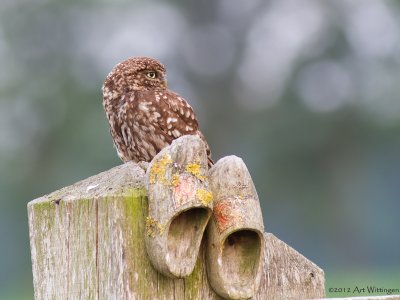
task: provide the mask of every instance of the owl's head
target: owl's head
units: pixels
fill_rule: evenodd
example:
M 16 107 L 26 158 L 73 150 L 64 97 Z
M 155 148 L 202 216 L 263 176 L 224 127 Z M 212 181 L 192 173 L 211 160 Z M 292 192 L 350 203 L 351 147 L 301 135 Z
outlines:
M 146 57 L 133 57 L 135 58 L 130 58 L 118 64 L 114 68 L 109 74 L 106 79 L 103 86 L 103 93 L 121 94 L 133 91 L 158 90 L 164 90 L 167 86 L 165 75 L 166 71 L 165 67 L 155 59 Z

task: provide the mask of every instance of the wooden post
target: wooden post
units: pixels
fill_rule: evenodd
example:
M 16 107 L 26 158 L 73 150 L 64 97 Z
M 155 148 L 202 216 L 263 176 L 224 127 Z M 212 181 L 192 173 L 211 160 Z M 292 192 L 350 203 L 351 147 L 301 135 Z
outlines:
M 184 279 L 172 279 L 159 274 L 150 264 L 144 243 L 146 219 L 148 214 L 147 193 L 144 187 L 145 173 L 136 163 L 127 163 L 32 201 L 28 205 L 29 226 L 35 299 L 183 299 L 222 299 L 213 292 L 208 282 L 205 264 L 205 241 L 202 242 L 197 262 L 193 273 Z M 261 287 L 255 299 L 307 299 L 324 297 L 324 272 L 317 266 L 273 235 L 266 232 L 264 269 L 261 281 Z

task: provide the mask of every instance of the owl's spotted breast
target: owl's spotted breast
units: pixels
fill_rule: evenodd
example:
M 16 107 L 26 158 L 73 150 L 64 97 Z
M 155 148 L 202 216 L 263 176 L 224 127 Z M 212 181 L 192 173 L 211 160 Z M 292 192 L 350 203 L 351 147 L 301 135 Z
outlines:
M 103 104 L 109 121 L 111 134 L 119 156 L 124 161 L 150 161 L 158 152 L 177 138 L 184 135 L 197 135 L 206 143 L 210 166 L 212 163 L 210 151 L 202 133 L 199 131 L 197 119 L 191 106 L 181 97 L 165 88 L 164 70 L 160 68 L 161 64 L 151 59 L 139 60 L 140 63 L 137 67 L 138 58 L 134 58 L 134 62 L 128 60 L 128 63 L 121 63 L 109 74 L 103 87 Z

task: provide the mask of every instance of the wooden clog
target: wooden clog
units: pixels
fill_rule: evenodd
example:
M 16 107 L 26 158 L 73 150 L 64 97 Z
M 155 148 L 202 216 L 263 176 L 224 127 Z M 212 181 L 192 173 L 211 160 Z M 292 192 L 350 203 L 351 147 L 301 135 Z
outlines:
M 256 295 L 260 284 L 264 258 L 264 229 L 261 209 L 258 197 L 250 175 L 242 159 L 235 156 L 230 156 L 220 159 L 209 171 L 210 186 L 214 197 L 214 206 L 213 215 L 207 227 L 207 273 L 210 284 L 216 293 L 225 298 L 234 299 L 246 299 Z
M 146 236 L 145 241 L 148 255 L 154 267 L 164 275 L 174 278 L 181 278 L 191 274 L 195 266 L 203 234 L 212 212 L 213 195 L 210 191 L 207 176 L 208 169 L 207 165 L 208 161 L 204 143 L 200 138 L 190 135 L 174 140 L 171 145 L 163 149 L 152 161 L 147 170 L 146 177 L 148 192 L 148 216 L 146 222 Z

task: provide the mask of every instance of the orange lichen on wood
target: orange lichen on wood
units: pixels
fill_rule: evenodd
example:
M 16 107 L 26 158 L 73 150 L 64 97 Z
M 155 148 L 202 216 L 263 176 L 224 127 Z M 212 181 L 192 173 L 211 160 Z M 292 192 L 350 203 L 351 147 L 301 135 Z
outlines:
M 183 205 L 189 201 L 194 197 L 196 189 L 196 181 L 193 177 L 189 176 L 186 175 L 179 178 L 179 182 L 177 186 L 175 187 L 174 192 L 175 197 L 174 200 L 176 207 L 181 207 L 179 206 Z
M 235 224 L 240 223 L 244 222 L 243 221 L 242 217 L 235 212 L 232 208 L 231 206 L 232 204 L 228 201 L 221 201 L 214 206 L 214 215 L 218 228 L 219 232 L 221 233 L 227 229 Z

